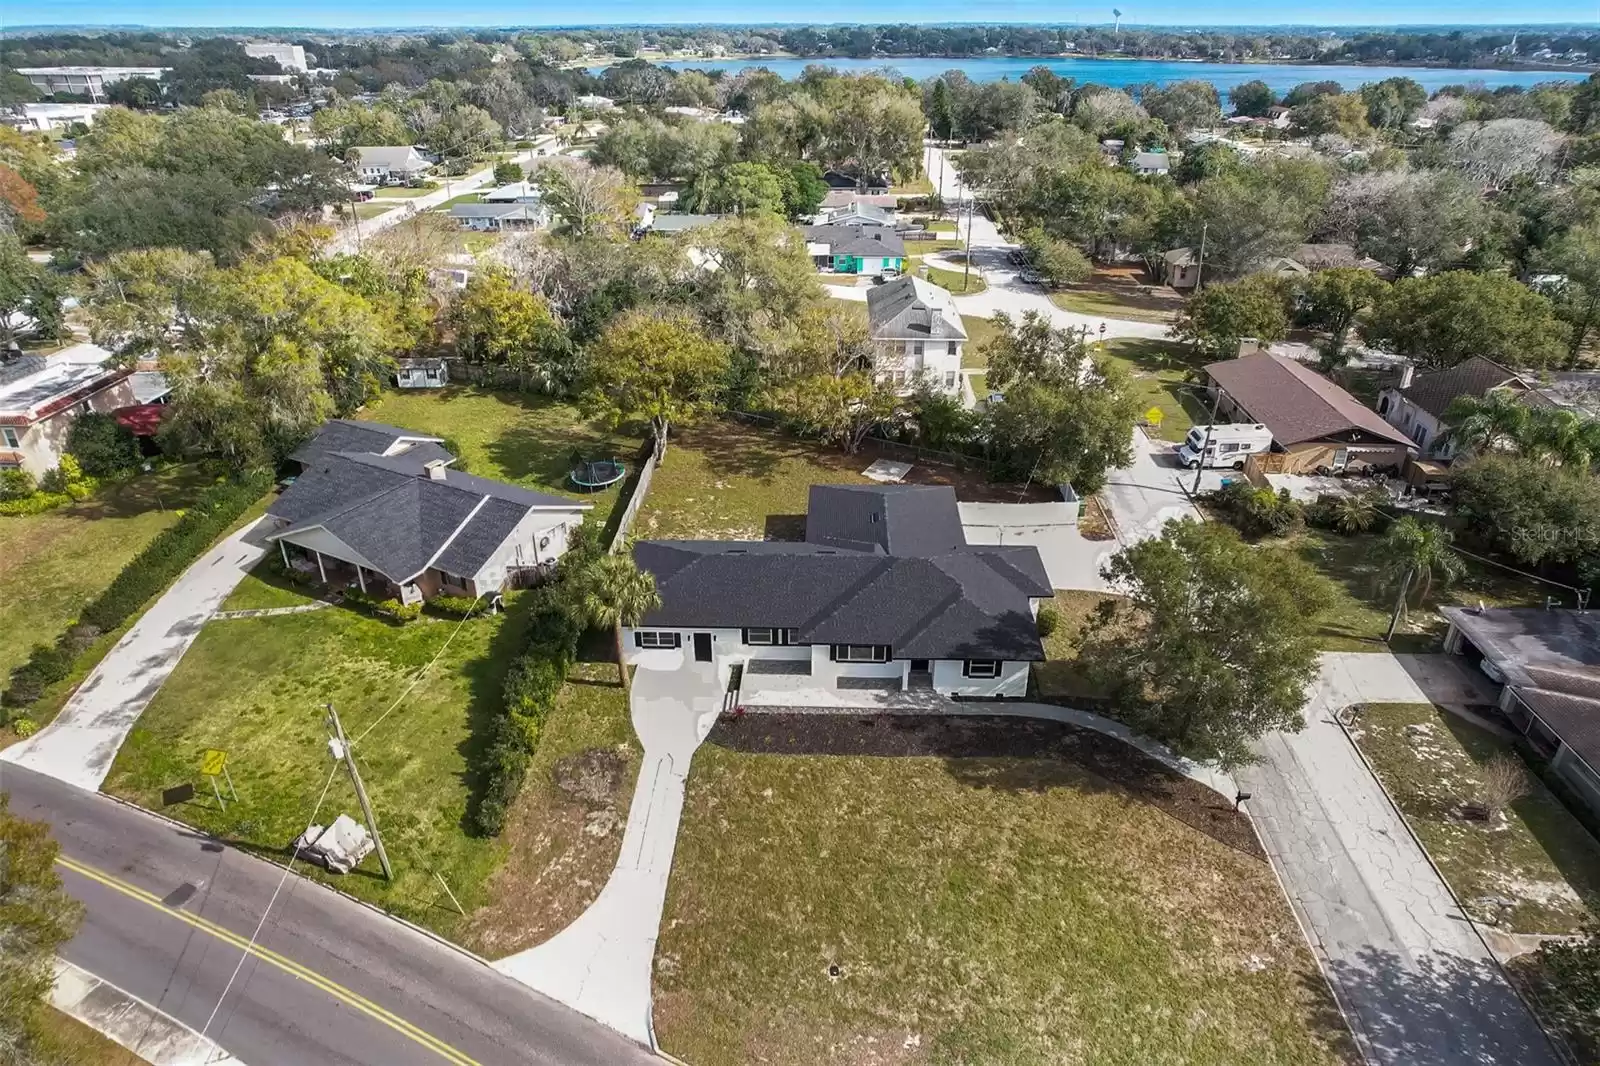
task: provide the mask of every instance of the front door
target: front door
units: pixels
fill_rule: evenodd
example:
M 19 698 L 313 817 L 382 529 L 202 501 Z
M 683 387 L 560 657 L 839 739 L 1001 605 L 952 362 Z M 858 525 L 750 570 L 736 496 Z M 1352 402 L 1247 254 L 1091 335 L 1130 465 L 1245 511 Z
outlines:
M 712 635 L 708 633 L 694 633 L 693 637 L 694 647 L 694 659 L 698 662 L 712 662 Z
M 912 659 L 910 665 L 910 671 L 918 673 L 930 672 L 930 662 L 926 659 Z

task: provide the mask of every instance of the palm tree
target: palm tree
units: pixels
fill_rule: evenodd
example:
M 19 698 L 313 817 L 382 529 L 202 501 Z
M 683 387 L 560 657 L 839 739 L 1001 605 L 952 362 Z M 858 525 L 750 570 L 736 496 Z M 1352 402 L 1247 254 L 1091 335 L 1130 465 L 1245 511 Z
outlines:
M 1508 442 L 1517 442 L 1525 438 L 1531 410 L 1513 393 L 1503 390 L 1494 390 L 1481 397 L 1457 396 L 1445 411 L 1444 421 L 1451 427 L 1443 437 L 1459 452 L 1484 452 Z
M 1553 464 L 1585 471 L 1600 460 L 1600 424 L 1563 409 L 1541 409 L 1532 412 L 1524 433 L 1519 442 L 1520 449 L 1526 456 L 1542 459 Z
M 1338 497 L 1329 505 L 1329 512 L 1333 526 L 1341 533 L 1350 534 L 1369 531 L 1381 518 L 1379 506 L 1380 499 L 1387 499 L 1379 493 L 1364 492 Z
M 1405 516 L 1395 522 L 1379 543 L 1377 551 L 1380 583 L 1385 588 L 1399 585 L 1399 594 L 1385 640 L 1390 640 L 1407 605 L 1407 595 L 1414 581 L 1419 604 L 1425 602 L 1436 581 L 1442 586 L 1460 578 L 1465 572 L 1465 564 L 1451 547 L 1453 535 L 1441 526 L 1422 522 L 1412 516 Z
M 575 577 L 581 588 L 578 604 L 580 612 L 588 623 L 597 627 L 611 627 L 614 632 L 616 656 L 621 684 L 626 693 L 629 689 L 629 677 L 625 661 L 622 634 L 623 627 L 636 625 L 644 615 L 660 606 L 661 602 L 652 574 L 638 569 L 630 554 L 602 555 Z

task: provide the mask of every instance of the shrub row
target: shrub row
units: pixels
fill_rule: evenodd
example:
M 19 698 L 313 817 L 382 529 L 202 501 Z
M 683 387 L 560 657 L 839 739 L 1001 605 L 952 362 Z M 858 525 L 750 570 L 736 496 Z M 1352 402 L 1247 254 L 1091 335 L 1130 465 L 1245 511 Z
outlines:
M 429 608 L 449 616 L 458 618 L 477 617 L 486 617 L 488 612 L 482 601 L 470 597 L 441 595 L 434 597 L 428 601 Z
M 19 708 L 36 703 L 48 685 L 67 678 L 78 655 L 102 633 L 116 629 L 200 556 L 212 542 L 272 486 L 270 474 L 258 473 L 212 487 L 169 528 L 160 534 L 127 564 L 107 588 L 84 608 L 77 624 L 62 634 L 54 645 L 38 644 L 27 661 L 12 670 L 9 687 L 0 696 L 0 707 Z
M 421 614 L 423 607 L 422 601 L 406 604 L 395 598 L 383 598 L 355 589 L 345 589 L 341 594 L 345 604 L 358 606 L 377 617 L 400 624 L 404 624 L 416 620 Z
M 509 668 L 504 685 L 504 713 L 494 722 L 482 771 L 483 786 L 475 816 L 476 831 L 485 836 L 499 836 L 526 776 L 527 768 L 574 659 L 582 628 L 574 623 L 563 598 L 560 570 L 555 581 L 527 594 L 536 598 L 529 623 L 528 645 Z
M 1286 490 L 1274 491 L 1269 488 L 1258 488 L 1243 480 L 1235 480 L 1207 496 L 1207 503 L 1246 537 L 1284 536 L 1303 528 L 1305 521 L 1305 507 Z
M 72 503 L 73 497 L 65 493 L 55 493 L 37 492 L 32 495 L 18 499 L 0 501 L 0 516 L 21 517 L 39 514 Z

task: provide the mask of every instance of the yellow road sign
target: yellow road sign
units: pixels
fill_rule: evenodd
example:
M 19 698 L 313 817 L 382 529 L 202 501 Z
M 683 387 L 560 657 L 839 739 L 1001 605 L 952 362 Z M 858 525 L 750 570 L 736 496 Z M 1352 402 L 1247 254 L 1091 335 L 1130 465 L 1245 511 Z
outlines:
M 1160 408 L 1154 406 L 1145 412 L 1145 421 L 1152 426 L 1159 426 L 1163 420 L 1164 414 Z
M 227 753 L 221 750 L 209 749 L 204 752 L 201 765 L 201 771 L 203 775 L 214 777 L 224 772 L 227 761 Z

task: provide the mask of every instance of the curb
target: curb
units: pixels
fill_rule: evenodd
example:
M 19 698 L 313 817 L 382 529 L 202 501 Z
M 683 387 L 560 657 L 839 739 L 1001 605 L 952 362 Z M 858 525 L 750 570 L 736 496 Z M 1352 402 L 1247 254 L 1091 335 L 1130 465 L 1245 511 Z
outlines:
M 180 1020 L 115 985 L 60 957 L 55 960 L 55 980 L 48 995 L 51 1006 L 155 1066 L 245 1066 L 240 1060 Z M 85 1006 L 91 999 L 98 1000 L 96 1011 Z
M 1556 1059 L 1572 1066 L 1581 1066 L 1576 1056 L 1565 1043 L 1547 1030 L 1541 1016 L 1490 946 L 1477 921 L 1464 906 L 1460 898 L 1414 830 L 1409 819 L 1399 807 L 1392 795 L 1351 733 L 1343 716 L 1360 704 L 1353 704 L 1330 713 L 1332 718 L 1395 814 L 1454 904 L 1464 922 L 1468 926 L 1502 978 L 1527 1011 Z

